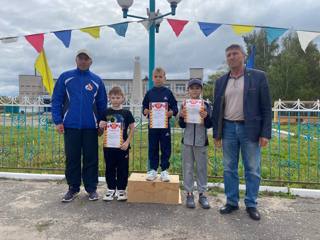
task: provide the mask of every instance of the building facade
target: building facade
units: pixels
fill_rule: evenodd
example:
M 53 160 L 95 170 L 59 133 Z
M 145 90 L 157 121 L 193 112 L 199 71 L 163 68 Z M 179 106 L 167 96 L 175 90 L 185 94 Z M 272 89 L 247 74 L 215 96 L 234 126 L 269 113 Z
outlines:
M 29 75 L 19 75 L 19 99 L 23 99 L 25 97 L 32 99 L 36 98 L 40 96 L 48 95 L 48 94 L 42 83 L 42 79 L 41 76 Z
M 141 78 L 141 69 L 139 57 L 135 57 L 134 61 L 134 65 L 133 78 L 123 79 L 103 79 L 106 89 L 107 94 L 113 86 L 119 86 L 123 91 L 125 95 L 127 101 L 131 104 L 141 104 L 143 97 L 147 91 L 148 83 L 148 77 Z M 43 85 L 41 80 L 41 76 L 27 75 L 19 75 L 19 99 L 23 99 L 25 97 L 31 98 L 35 98 L 39 96 L 44 96 L 48 95 Z M 187 93 L 187 85 L 189 78 L 187 79 L 169 79 L 165 82 L 165 86 L 169 88 L 174 94 L 180 106 Z M 198 78 L 203 80 L 203 68 L 189 68 L 189 74 L 190 78 Z

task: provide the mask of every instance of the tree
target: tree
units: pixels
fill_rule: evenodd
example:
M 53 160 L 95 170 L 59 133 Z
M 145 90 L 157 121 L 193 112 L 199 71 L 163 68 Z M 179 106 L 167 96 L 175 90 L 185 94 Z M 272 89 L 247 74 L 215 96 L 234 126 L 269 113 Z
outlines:
M 207 99 L 212 102 L 213 100 L 213 93 L 214 89 L 215 81 L 226 73 L 226 71 L 224 70 L 220 70 L 215 73 L 209 76 L 209 80 L 205 83 L 204 82 L 203 91 L 203 99 L 207 100 Z
M 243 37 L 244 41 L 246 44 L 247 52 L 249 56 L 251 53 L 251 46 L 255 46 L 256 50 L 255 61 L 255 68 L 260 70 L 267 71 L 269 66 L 270 66 L 275 57 L 276 56 L 279 49 L 279 45 L 274 41 L 270 44 L 268 44 L 266 34 L 264 30 L 257 31 L 255 31 L 251 34 Z
M 298 37 L 296 33 L 291 33 L 282 38 L 280 45 L 275 41 L 268 45 L 265 30 L 258 31 L 244 37 L 244 40 L 249 53 L 252 45 L 256 46 L 255 67 L 266 72 L 269 80 L 271 96 L 273 100 L 277 100 L 280 98 L 284 100 L 295 100 L 299 98 L 302 100 L 314 100 L 319 98 L 320 86 L 320 54 L 315 44 L 310 43 L 305 52 L 301 49 Z
M 286 100 L 294 100 L 298 99 L 305 100 L 312 100 L 319 96 L 319 85 L 320 75 L 319 58 L 320 56 L 315 44 L 310 44 L 307 49 L 306 53 L 301 49 L 297 34 L 293 33 L 286 36 L 282 42 L 282 50 L 269 68 L 268 75 L 269 75 L 270 87 L 273 99 L 276 100 L 280 98 Z

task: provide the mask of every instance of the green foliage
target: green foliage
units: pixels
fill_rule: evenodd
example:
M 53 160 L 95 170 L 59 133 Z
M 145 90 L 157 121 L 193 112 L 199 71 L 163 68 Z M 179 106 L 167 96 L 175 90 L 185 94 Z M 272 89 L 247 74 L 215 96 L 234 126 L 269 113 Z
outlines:
M 203 93 L 203 97 L 206 101 L 207 99 L 210 100 L 212 103 L 213 99 L 213 93 L 214 89 L 215 81 L 226 73 L 225 71 L 219 71 L 209 76 L 209 80 L 205 83 L 204 82 Z
M 271 45 L 268 45 L 267 38 L 266 34 L 264 30 L 258 31 L 260 32 L 255 31 L 251 34 L 243 37 L 246 44 L 247 51 L 249 56 L 251 53 L 251 46 L 255 45 L 256 49 L 255 62 L 255 68 L 260 70 L 267 71 L 269 66 L 271 65 L 279 49 L 279 45 L 274 41 Z
M 298 99 L 305 100 L 315 100 L 319 98 L 320 86 L 320 54 L 315 43 L 310 43 L 305 52 L 301 48 L 298 37 L 296 33 L 292 33 L 285 35 L 280 41 L 280 45 L 274 40 L 270 46 L 267 42 L 265 31 L 261 30 L 260 32 L 254 32 L 244 38 L 248 51 L 253 43 L 256 47 L 255 68 L 260 69 L 266 72 L 270 83 L 270 90 L 273 101 L 280 99 L 289 100 L 294 100 Z
M 271 95 L 273 102 L 279 99 L 292 101 L 299 99 L 306 101 L 315 100 L 319 99 L 320 95 L 320 54 L 316 44 L 312 43 L 309 44 L 305 53 L 301 48 L 298 37 L 296 33 L 289 33 L 284 35 L 280 40 L 276 40 L 269 44 L 268 45 L 266 33 L 263 29 L 252 33 L 243 37 L 249 55 L 251 52 L 251 46 L 255 45 L 256 49 L 255 62 L 255 68 L 265 71 L 267 74 L 269 82 Z M 213 90 L 215 81 L 221 72 L 210 75 L 209 80 L 205 85 L 204 90 L 204 98 L 212 99 Z

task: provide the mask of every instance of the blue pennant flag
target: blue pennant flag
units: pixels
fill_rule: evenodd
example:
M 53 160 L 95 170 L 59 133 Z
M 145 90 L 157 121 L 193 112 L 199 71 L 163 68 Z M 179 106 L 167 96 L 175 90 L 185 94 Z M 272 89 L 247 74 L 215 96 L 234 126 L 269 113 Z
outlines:
M 202 22 L 198 22 L 199 26 L 203 33 L 206 37 L 210 35 L 213 32 L 218 29 L 221 25 L 221 24 L 212 23 Z
M 285 33 L 288 29 L 278 28 L 264 28 L 265 30 L 266 31 L 268 44 L 270 44 L 275 40 Z
M 120 23 L 109 25 L 108 26 L 114 29 L 119 36 L 125 37 L 126 32 L 128 27 L 128 22 L 123 22 L 125 23 Z
M 251 52 L 248 58 L 247 57 L 246 67 L 249 68 L 254 68 L 255 62 L 255 55 L 256 49 L 254 45 L 252 46 L 251 47 Z
M 68 48 L 70 44 L 71 36 L 71 30 L 65 30 L 63 31 L 58 31 L 54 32 L 54 33 L 58 39 L 62 41 L 65 47 Z

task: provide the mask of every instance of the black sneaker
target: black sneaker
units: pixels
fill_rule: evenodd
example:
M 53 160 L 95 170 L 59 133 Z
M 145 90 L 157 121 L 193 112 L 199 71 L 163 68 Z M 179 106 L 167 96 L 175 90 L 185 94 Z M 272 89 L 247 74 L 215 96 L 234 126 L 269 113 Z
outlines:
M 186 201 L 186 207 L 189 208 L 195 208 L 194 195 L 192 194 L 187 194 Z
M 210 205 L 207 198 L 204 194 L 200 194 L 199 197 L 199 203 L 203 209 L 210 209 Z
M 98 193 L 95 191 L 91 192 L 89 194 L 89 201 L 95 201 L 99 199 Z
M 64 202 L 70 202 L 74 200 L 77 196 L 79 194 L 79 190 L 78 192 L 76 192 L 72 190 L 68 190 L 68 191 L 64 196 L 61 201 Z

